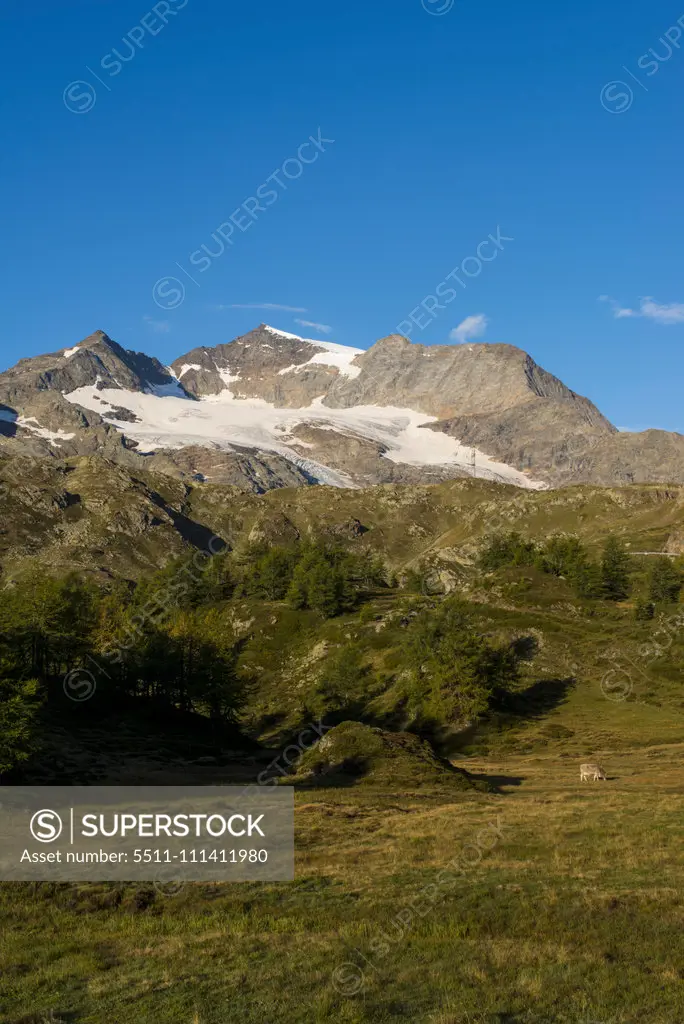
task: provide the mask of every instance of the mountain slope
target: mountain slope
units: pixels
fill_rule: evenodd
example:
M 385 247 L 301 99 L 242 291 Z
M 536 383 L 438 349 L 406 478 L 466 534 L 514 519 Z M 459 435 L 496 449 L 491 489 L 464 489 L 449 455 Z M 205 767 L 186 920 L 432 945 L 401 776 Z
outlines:
M 395 334 L 382 339 L 366 350 L 303 338 L 263 324 L 228 344 L 192 349 L 165 368 L 158 360 L 125 350 L 99 330 L 71 349 L 22 361 L 0 376 L 0 449 L 57 457 L 99 453 L 139 471 L 146 465 L 179 478 L 228 483 L 253 491 L 316 482 L 348 487 L 387 483 L 420 483 L 475 476 L 535 489 L 572 483 L 684 482 L 684 436 L 656 431 L 621 435 L 590 401 L 572 391 L 519 348 L 502 344 L 421 346 Z
M 636 551 L 684 553 L 684 487 L 636 486 L 621 489 L 577 486 L 557 491 L 530 491 L 482 480 L 463 479 L 432 486 L 379 486 L 362 490 L 298 486 L 274 489 L 263 495 L 241 493 L 238 488 L 176 480 L 151 462 L 136 471 L 96 455 L 62 460 L 0 455 L 0 573 L 10 577 L 28 560 L 39 559 L 41 568 L 78 569 L 91 575 L 135 577 L 160 566 L 185 550 L 207 550 L 212 536 L 238 550 L 255 541 L 282 542 L 325 534 L 381 553 L 396 570 L 425 563 L 455 574 L 471 562 L 483 537 L 500 530 L 518 530 L 541 541 L 555 532 L 574 532 L 591 546 L 599 545 L 609 532 L 619 535 Z
M 158 360 L 141 353 L 125 350 L 102 331 L 97 331 L 71 348 L 41 356 L 22 359 L 12 368 L 0 374 L 0 401 L 22 413 L 30 406 L 37 392 L 54 391 L 64 395 L 83 386 L 93 385 L 97 387 L 127 390 L 149 390 L 170 387 L 176 392 L 184 390 Z
M 338 379 L 358 375 L 357 357 L 363 355 L 364 350 L 305 339 L 263 325 L 229 343 L 210 348 L 196 348 L 175 360 L 171 367 L 188 392 L 199 398 L 216 395 L 226 390 L 240 398 L 258 398 L 281 408 L 295 408 L 308 406 L 315 399 L 326 393 Z
M 37 357 L 22 359 L 13 367 L 0 375 L 0 419 L 3 423 L 2 436 L 17 438 L 28 453 L 49 454 L 51 448 L 61 448 L 64 454 L 121 447 L 121 441 L 116 430 L 107 423 L 109 417 L 105 405 L 87 410 L 66 400 L 65 395 L 81 387 L 106 388 L 121 392 L 149 390 L 158 393 L 171 392 L 185 394 L 175 379 L 157 360 L 146 355 L 125 350 L 101 331 L 97 331 L 73 347 Z

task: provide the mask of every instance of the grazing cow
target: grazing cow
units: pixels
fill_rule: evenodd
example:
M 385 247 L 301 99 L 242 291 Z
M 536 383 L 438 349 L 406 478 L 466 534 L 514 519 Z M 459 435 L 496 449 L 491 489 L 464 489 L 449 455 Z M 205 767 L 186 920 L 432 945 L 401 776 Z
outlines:
M 591 777 L 593 781 L 604 780 L 608 778 L 600 765 L 592 763 L 580 764 L 580 777 L 581 781 L 586 781 Z

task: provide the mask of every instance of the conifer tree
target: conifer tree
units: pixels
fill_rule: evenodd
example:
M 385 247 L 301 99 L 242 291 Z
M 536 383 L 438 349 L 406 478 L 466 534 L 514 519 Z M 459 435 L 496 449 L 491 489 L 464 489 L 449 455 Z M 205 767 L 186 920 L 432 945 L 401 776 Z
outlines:
M 622 601 L 629 595 L 630 587 L 629 573 L 630 567 L 630 560 L 623 543 L 613 536 L 609 536 L 605 543 L 601 563 L 601 570 L 603 593 L 607 600 Z
M 37 718 L 41 702 L 38 693 L 38 684 L 36 680 L 24 681 L 12 681 L 2 679 L 0 683 L 0 776 L 15 768 L 28 758 L 34 746 Z
M 649 599 L 654 602 L 678 602 L 683 583 L 681 574 L 669 558 L 662 557 L 654 560 L 649 575 Z

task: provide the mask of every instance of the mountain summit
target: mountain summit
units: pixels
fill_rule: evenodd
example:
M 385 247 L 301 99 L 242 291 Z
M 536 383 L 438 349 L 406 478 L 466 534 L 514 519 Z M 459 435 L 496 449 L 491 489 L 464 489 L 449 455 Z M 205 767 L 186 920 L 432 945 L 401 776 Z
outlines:
M 366 350 L 301 337 L 263 324 L 228 344 L 193 349 L 166 366 L 143 353 L 127 351 L 100 330 L 68 349 L 21 361 L 0 376 L 0 444 L 56 458 L 99 451 L 116 461 L 143 462 L 169 474 L 234 484 L 250 490 L 318 482 L 350 487 L 381 483 L 424 483 L 473 474 L 530 489 L 569 483 L 684 482 L 684 436 L 660 431 L 620 434 L 591 401 L 573 392 L 522 350 L 506 344 L 418 345 L 397 334 L 382 338 Z

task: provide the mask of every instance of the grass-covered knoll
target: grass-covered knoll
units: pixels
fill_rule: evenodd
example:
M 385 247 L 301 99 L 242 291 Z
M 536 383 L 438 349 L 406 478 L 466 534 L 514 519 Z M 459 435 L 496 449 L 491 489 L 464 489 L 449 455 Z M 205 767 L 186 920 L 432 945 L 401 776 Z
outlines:
M 297 763 L 297 772 L 289 781 L 295 784 L 329 787 L 357 784 L 374 785 L 403 794 L 416 788 L 445 786 L 466 791 L 477 788 L 466 772 L 453 766 L 449 761 L 436 755 L 431 745 L 413 734 L 405 732 L 391 732 L 352 721 L 345 721 L 326 732 L 315 746 L 304 751 Z

